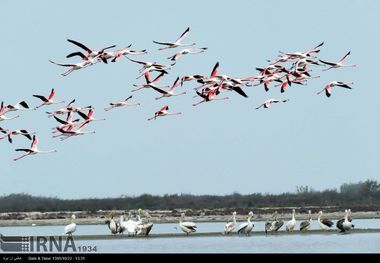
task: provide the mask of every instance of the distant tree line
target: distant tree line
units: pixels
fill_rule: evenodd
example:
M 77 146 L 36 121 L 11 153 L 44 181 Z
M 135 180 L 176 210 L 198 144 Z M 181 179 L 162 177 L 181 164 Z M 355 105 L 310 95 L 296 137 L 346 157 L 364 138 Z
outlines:
M 339 192 L 337 189 L 329 189 L 322 191 L 316 191 L 308 186 L 297 186 L 295 193 L 269 194 L 264 194 L 258 193 L 243 195 L 236 193 L 222 196 L 212 195 L 168 194 L 161 196 L 146 194 L 135 197 L 123 196 L 115 198 L 95 198 L 70 200 L 53 197 L 45 197 L 33 196 L 25 193 L 19 194 L 13 194 L 0 197 L 0 212 L 21 212 L 38 211 L 42 212 L 53 211 L 85 211 L 112 210 L 130 210 L 140 208 L 151 210 L 196 209 L 237 209 L 273 207 L 302 207 L 319 206 L 348 207 L 352 208 L 356 207 L 367 208 L 368 211 L 373 210 L 378 210 L 380 207 L 380 183 L 374 180 L 367 180 L 363 182 L 353 183 L 346 183 L 340 186 Z

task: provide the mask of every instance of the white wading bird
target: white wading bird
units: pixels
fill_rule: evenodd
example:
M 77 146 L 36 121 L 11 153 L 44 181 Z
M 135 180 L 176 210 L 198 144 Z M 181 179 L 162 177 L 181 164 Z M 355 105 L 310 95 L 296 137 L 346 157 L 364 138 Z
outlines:
M 238 214 L 234 211 L 232 215 L 232 220 L 233 220 L 232 222 L 228 222 L 224 227 L 224 235 L 228 235 L 229 234 L 235 229 L 236 225 L 236 214 Z
M 69 225 L 65 226 L 64 231 L 65 236 L 66 234 L 70 236 L 75 232 L 76 228 L 76 223 L 73 221 L 76 219 L 75 214 L 72 214 L 71 221 L 71 223 Z
M 322 218 L 323 212 L 321 211 L 319 211 L 318 216 L 318 222 L 321 229 L 326 230 L 331 230 L 331 228 L 334 224 L 333 221 L 330 220 L 326 218 Z
M 286 231 L 288 231 L 293 232 L 296 224 L 295 213 L 295 209 L 292 209 L 292 218 L 291 220 L 287 222 L 286 227 Z
M 196 232 L 196 228 L 197 228 L 195 224 L 196 223 L 190 222 L 185 222 L 181 221 L 185 218 L 185 213 L 182 213 L 180 218 L 179 225 L 182 231 L 186 233 L 188 235 L 192 232 Z
M 250 221 L 253 216 L 253 212 L 251 210 L 248 214 L 248 217 L 247 222 L 243 223 L 239 226 L 239 228 L 237 232 L 240 234 L 241 233 L 246 234 L 248 237 L 254 226 L 254 224 Z

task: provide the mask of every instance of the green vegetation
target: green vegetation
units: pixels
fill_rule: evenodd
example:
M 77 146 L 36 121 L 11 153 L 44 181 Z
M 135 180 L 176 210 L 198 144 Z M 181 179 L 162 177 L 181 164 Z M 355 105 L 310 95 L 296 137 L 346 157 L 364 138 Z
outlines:
M 365 180 L 367 181 L 355 183 L 346 183 L 342 185 L 339 190 L 335 189 L 330 189 L 322 191 L 316 191 L 308 186 L 297 186 L 295 193 L 285 193 L 276 195 L 272 194 L 262 194 L 258 193 L 246 195 L 242 195 L 238 193 L 223 196 L 209 195 L 191 195 L 189 194 L 157 196 L 146 194 L 136 197 L 123 196 L 115 198 L 96 198 L 71 200 L 48 197 L 38 197 L 27 194 L 14 194 L 0 197 L 0 212 L 21 212 L 38 211 L 42 212 L 51 211 L 88 211 L 109 210 L 128 210 L 142 208 L 152 210 L 170 210 L 182 208 L 193 209 L 234 209 L 274 207 L 307 207 L 314 206 L 355 208 L 356 207 L 370 211 L 378 210 L 380 207 L 380 184 L 374 180 Z

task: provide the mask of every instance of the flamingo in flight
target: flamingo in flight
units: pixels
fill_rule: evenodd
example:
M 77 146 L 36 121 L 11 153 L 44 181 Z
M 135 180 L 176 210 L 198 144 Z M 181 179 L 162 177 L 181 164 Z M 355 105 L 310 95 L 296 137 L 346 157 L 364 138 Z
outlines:
M 94 131 L 86 132 L 82 131 L 82 127 L 83 128 L 86 126 L 87 122 L 84 122 L 78 129 L 74 131 L 73 128 L 75 126 L 69 126 L 66 130 L 63 128 L 59 127 L 55 128 L 62 134 L 60 134 L 52 137 L 54 138 L 61 137 L 60 141 L 61 140 L 62 141 L 74 136 L 77 136 L 89 134 L 93 134 L 97 133 Z
M 269 99 L 267 100 L 263 103 L 257 107 L 255 108 L 258 109 L 262 107 L 267 108 L 269 108 L 273 103 L 277 103 L 282 102 L 284 103 L 290 100 L 288 99 L 281 100 L 275 99 Z
M 218 72 L 219 68 L 219 62 L 217 62 L 214 66 L 209 78 L 201 78 L 197 79 L 198 82 L 203 84 L 202 86 L 195 88 L 194 89 L 194 90 L 198 90 L 202 88 L 206 85 L 211 84 L 216 84 L 216 82 L 218 82 L 223 79 L 221 79 L 217 77 Z
M 118 50 L 114 52 L 112 52 L 113 60 L 112 58 L 111 62 L 115 62 L 119 60 L 124 56 L 128 55 L 141 55 L 149 53 L 145 50 L 147 49 L 141 50 L 134 50 L 128 49 L 132 46 L 130 44 L 129 46 L 124 48 L 120 50 Z M 106 52 L 105 55 L 107 54 Z M 103 55 L 102 56 L 103 58 Z
M 197 82 L 201 82 L 205 77 L 201 75 L 195 74 L 197 75 L 191 75 L 183 76 L 181 79 L 181 86 L 183 86 L 183 83 L 186 81 L 196 80 Z
M 141 104 L 139 103 L 128 104 L 128 102 L 132 97 L 132 95 L 127 98 L 121 101 L 114 103 L 109 103 L 110 107 L 104 109 L 105 111 L 109 111 L 110 110 L 118 107 L 129 106 L 138 106 Z
M 73 112 L 68 112 L 66 120 L 63 120 L 59 118 L 54 115 L 53 117 L 54 117 L 56 121 L 62 124 L 59 128 L 64 128 L 69 126 L 73 126 L 77 124 L 81 120 L 77 119 L 73 120 Z M 54 127 L 53 129 L 52 127 L 53 133 L 56 133 L 58 131 L 58 127 Z
M 207 102 L 214 100 L 224 100 L 229 99 L 228 97 L 218 98 L 215 97 L 220 93 L 219 89 L 221 85 L 220 84 L 218 88 L 209 90 L 206 94 L 196 91 L 196 92 L 199 96 L 203 98 L 203 100 L 197 103 L 193 104 L 193 106 L 196 106 L 202 103 Z
M 11 120 L 19 117 L 19 115 L 12 117 L 6 117 L 5 115 L 6 111 L 6 107 L 4 103 L 5 102 L 2 102 L 0 108 L 0 121 L 9 120 Z
M 75 99 L 74 99 L 64 107 L 60 109 L 56 110 L 55 110 L 52 112 L 45 112 L 47 113 L 49 118 L 50 118 L 55 115 L 59 115 L 64 114 L 71 112 L 71 106 L 75 101 Z
M 71 102 L 65 107 L 61 109 L 53 111 L 54 112 L 47 112 L 49 111 L 45 112 L 50 115 L 48 115 L 49 118 L 55 115 L 64 114 L 71 112 L 77 112 L 82 111 L 88 109 L 96 109 L 91 106 L 93 105 L 91 105 L 84 107 L 76 107 L 72 105 L 73 101 L 76 101 L 74 100 Z
M 181 41 L 186 37 L 190 30 L 190 28 L 189 26 L 175 42 L 162 42 L 154 41 L 152 42 L 157 44 L 164 45 L 167 47 L 160 48 L 157 50 L 163 50 L 171 48 L 175 48 L 181 46 L 191 46 L 195 45 L 195 43 L 189 44 L 182 44 Z
M 177 77 L 177 78 L 173 84 L 169 91 L 166 91 L 162 89 L 158 88 L 154 86 L 152 86 L 150 87 L 164 95 L 157 97 L 156 96 L 156 100 L 160 99 L 164 97 L 179 96 L 187 93 L 185 92 L 184 92 L 177 94 L 174 93 L 174 89 L 179 86 L 180 82 L 179 81 L 179 77 Z
M 291 53 L 281 52 L 280 50 L 280 53 L 285 55 L 288 56 L 288 59 L 306 58 L 308 58 L 314 57 L 313 54 L 320 52 L 320 47 L 323 46 L 324 42 L 323 42 L 318 45 L 310 50 L 305 52 L 297 52 Z
M 36 133 L 34 132 L 28 132 L 27 130 L 23 129 L 21 130 L 15 130 L 11 131 L 5 136 L 0 138 L 0 140 L 4 139 L 4 138 L 8 137 L 9 144 L 10 143 L 14 142 L 13 141 L 12 137 L 16 135 L 22 135 L 29 139 L 29 140 L 33 140 L 32 139 L 31 135 L 33 135 Z
M 321 71 L 326 71 L 334 68 L 345 67 L 355 67 L 357 66 L 353 64 L 349 65 L 344 65 L 343 62 L 351 53 L 350 51 L 342 57 L 338 62 L 330 62 L 322 60 L 318 60 L 321 62 L 325 64 L 331 66 L 328 68 Z
M 13 159 L 15 161 L 19 160 L 27 156 L 31 155 L 35 155 L 39 153 L 49 153 L 58 152 L 55 150 L 42 151 L 38 149 L 38 143 L 39 143 L 38 139 L 36 135 L 34 135 L 33 138 L 33 140 L 30 148 L 22 148 L 14 150 L 16 151 L 20 151 L 27 152 L 27 153 L 17 158 Z
M 86 60 L 90 58 L 95 58 L 104 53 L 105 50 L 116 47 L 116 45 L 114 45 L 108 46 L 98 51 L 90 48 L 81 43 L 74 40 L 68 39 L 67 40 L 67 41 L 87 51 L 88 53 L 88 55 L 86 56 L 82 56 L 84 54 L 80 52 L 75 52 L 70 54 L 65 57 L 69 58 L 75 56 L 80 56 L 84 59 Z
M 85 120 L 83 125 L 81 127 L 88 123 L 92 122 L 93 121 L 102 121 L 106 120 L 105 118 L 99 119 L 97 119 L 93 118 L 94 111 L 95 110 L 91 108 L 91 110 L 90 108 L 87 115 L 80 111 L 76 112 Z
M 35 110 L 43 106 L 45 106 L 55 104 L 65 103 L 65 101 L 61 101 L 55 102 L 54 99 L 55 95 L 55 91 L 54 88 L 53 88 L 50 93 L 49 97 L 41 96 L 43 95 L 32 95 L 35 97 L 40 99 L 40 100 L 44 102 L 40 105 L 35 107 L 34 110 Z
M 348 89 L 353 89 L 349 85 L 353 84 L 353 82 L 347 83 L 340 81 L 332 81 L 326 85 L 324 89 L 318 92 L 317 95 L 321 94 L 324 90 L 327 97 L 329 97 L 331 96 L 331 93 L 332 87 L 338 86 L 339 87 L 347 88 Z
M 145 76 L 146 83 L 139 85 L 134 84 L 133 86 L 138 88 L 131 91 L 134 92 L 144 88 L 155 87 L 157 88 L 157 86 L 155 86 L 155 83 L 158 82 L 165 73 L 163 72 L 159 75 L 153 80 L 150 80 L 150 76 L 149 72 L 147 72 L 143 75 Z M 169 85 L 168 85 L 161 87 L 164 88 L 169 87 Z
M 85 60 L 81 62 L 73 64 L 65 64 L 57 63 L 51 60 L 48 61 L 54 64 L 65 67 L 69 67 L 71 68 L 67 71 L 61 74 L 62 76 L 66 76 L 68 75 L 75 70 L 78 70 L 86 67 L 91 66 L 97 63 L 98 62 L 95 57 L 94 59 Z
M 169 69 L 170 67 L 175 65 L 175 63 L 171 64 L 169 65 L 171 66 L 159 64 L 155 63 L 157 62 L 143 61 L 135 60 L 128 57 L 127 58 L 127 59 L 135 63 L 142 65 L 142 67 L 143 68 L 139 69 L 140 74 L 141 73 L 145 71 L 150 68 L 151 70 L 153 66 L 154 67 L 157 69 Z
M 232 90 L 236 92 L 240 95 L 246 98 L 248 97 L 241 87 L 241 85 L 237 84 L 231 80 L 232 81 L 223 82 L 221 88 L 222 86 L 222 89 L 230 91 Z
M 183 113 L 179 112 L 173 113 L 168 112 L 169 108 L 169 106 L 166 106 L 162 107 L 159 111 L 155 112 L 155 115 L 147 120 L 149 121 L 155 119 L 158 117 L 160 117 L 170 115 L 179 115 Z
M 175 61 L 179 59 L 182 55 L 189 54 L 194 54 L 203 53 L 208 48 L 197 48 L 195 49 L 187 48 L 185 49 L 184 49 L 167 58 L 173 61 Z
M 122 49 L 110 52 L 102 52 L 104 53 L 100 54 L 100 58 L 103 62 L 107 64 L 108 63 L 107 61 L 108 59 L 112 59 L 111 62 L 115 62 L 119 60 L 124 56 L 128 55 L 138 55 L 147 54 L 147 53 L 146 49 L 142 50 L 132 50 L 129 48 L 133 45 L 131 44 Z
M 4 134 L 8 134 L 6 133 L 10 130 L 9 129 L 5 129 L 1 127 L 0 128 L 0 132 Z
M 28 104 L 24 101 L 20 101 L 22 102 L 19 102 L 13 105 L 9 104 L 6 106 L 7 110 L 6 112 L 9 112 L 21 110 L 23 111 L 30 110 Z

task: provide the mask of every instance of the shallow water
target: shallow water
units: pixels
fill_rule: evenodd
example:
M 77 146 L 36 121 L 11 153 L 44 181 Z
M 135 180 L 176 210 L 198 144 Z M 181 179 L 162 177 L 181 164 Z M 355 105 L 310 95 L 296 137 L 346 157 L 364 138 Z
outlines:
M 104 253 L 344 253 L 367 253 L 380 252 L 380 233 L 361 233 L 341 234 L 336 232 L 327 234 L 299 235 L 249 236 L 228 236 L 169 238 L 152 238 L 105 240 L 79 240 L 75 242 L 76 246 L 83 246 L 96 247 L 97 252 Z M 63 226 L 25 226 L 21 227 L 0 227 L 0 233 L 6 236 L 18 235 L 27 236 L 44 236 L 61 235 L 63 231 Z M 106 225 L 78 225 L 74 237 L 75 241 L 75 235 L 98 235 L 111 234 Z M 355 228 L 366 229 L 380 229 L 380 219 L 357 219 L 353 221 Z M 222 232 L 225 222 L 214 222 L 212 223 L 197 223 L 197 232 Z M 151 232 L 156 234 L 161 233 L 179 233 L 178 224 L 155 224 Z M 254 227 L 253 232 L 263 231 L 265 222 L 254 222 Z M 310 229 L 319 229 L 318 223 L 314 220 Z M 301 222 L 297 222 L 297 231 Z

